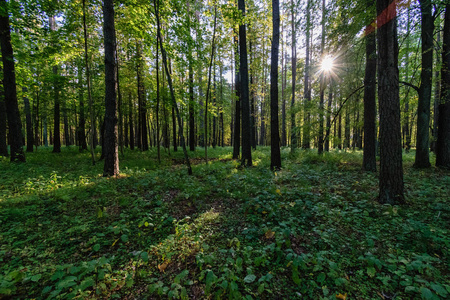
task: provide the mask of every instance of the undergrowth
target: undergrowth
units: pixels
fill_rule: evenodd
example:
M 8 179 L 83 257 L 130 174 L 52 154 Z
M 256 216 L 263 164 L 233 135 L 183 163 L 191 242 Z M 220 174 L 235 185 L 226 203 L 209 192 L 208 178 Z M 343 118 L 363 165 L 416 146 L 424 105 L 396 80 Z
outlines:
M 276 172 L 269 171 L 270 154 L 268 148 L 260 148 L 254 152 L 254 167 L 241 168 L 239 162 L 231 160 L 231 148 L 208 149 L 210 160 L 206 165 L 203 160 L 203 148 L 191 153 L 194 176 L 188 176 L 180 152 L 162 152 L 162 163 L 156 161 L 156 151 L 143 152 L 126 150 L 120 161 L 121 174 L 116 178 L 101 177 L 103 163 L 90 164 L 89 153 L 79 153 L 75 147 L 70 147 L 55 155 L 43 147 L 27 155 L 27 164 L 10 164 L 6 157 L 0 159 L 0 298 L 9 299 L 106 299 L 144 298 L 159 299 L 297 299 L 446 299 L 450 293 L 449 255 L 450 237 L 449 231 L 450 217 L 449 201 L 450 173 L 436 169 L 420 170 L 412 169 L 413 153 L 404 154 L 405 186 L 408 204 L 403 206 L 380 205 L 376 202 L 378 175 L 361 171 L 362 153 L 337 151 L 318 156 L 315 151 L 301 151 L 291 154 L 289 149 L 282 149 L 283 169 Z

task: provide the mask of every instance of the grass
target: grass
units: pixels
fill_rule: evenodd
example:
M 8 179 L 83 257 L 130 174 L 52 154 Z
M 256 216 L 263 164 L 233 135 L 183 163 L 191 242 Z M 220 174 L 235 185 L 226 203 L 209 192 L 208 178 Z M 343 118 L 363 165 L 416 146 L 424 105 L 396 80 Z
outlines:
M 162 163 L 158 164 L 155 150 L 144 152 L 126 150 L 120 161 L 121 175 L 117 178 L 102 178 L 103 162 L 91 166 L 88 152 L 81 153 L 73 146 L 56 155 L 44 148 L 27 155 L 27 164 L 11 164 L 6 158 L 0 159 L 0 298 L 9 299 L 107 299 L 145 298 L 158 299 L 297 299 L 446 299 L 450 295 L 449 220 L 450 173 L 436 169 L 420 170 L 413 169 L 414 153 L 404 154 L 405 187 L 408 204 L 403 206 L 380 205 L 376 202 L 378 181 L 377 174 L 361 172 L 362 152 L 333 152 L 318 156 L 315 151 L 299 151 L 292 155 L 288 149 L 282 149 L 283 169 L 277 172 L 269 171 L 270 149 L 262 147 L 253 152 L 255 167 L 241 168 L 238 162 L 231 160 L 231 148 L 208 149 L 208 155 L 211 159 L 207 165 L 202 160 L 203 148 L 191 153 L 194 175 L 189 177 L 182 163 L 182 152 L 162 153 Z

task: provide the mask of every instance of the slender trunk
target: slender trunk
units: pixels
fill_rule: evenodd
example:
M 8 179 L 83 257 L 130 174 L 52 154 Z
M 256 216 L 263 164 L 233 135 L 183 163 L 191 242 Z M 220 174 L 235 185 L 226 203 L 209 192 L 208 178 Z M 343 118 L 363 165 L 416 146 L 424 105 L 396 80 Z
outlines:
M 117 43 L 116 42 L 115 49 L 116 71 L 116 84 L 117 88 L 118 104 L 117 103 L 118 109 L 118 143 L 121 155 L 123 156 L 124 155 L 124 151 L 123 146 L 124 148 L 123 133 L 123 123 L 122 102 L 122 95 L 120 87 L 120 80 L 119 71 L 120 69 Z
M 208 75 L 208 81 L 206 97 L 205 104 L 205 113 L 204 115 L 205 127 L 204 133 L 205 143 L 204 148 L 205 146 L 205 157 L 206 163 L 208 160 L 207 152 L 208 140 L 208 119 L 207 115 L 208 111 L 208 103 L 211 93 L 210 89 L 211 81 L 211 70 L 214 59 L 215 43 L 216 28 L 217 12 L 217 8 L 215 5 L 214 21 L 213 36 L 211 46 L 211 52 L 209 68 Z
M 87 32 L 86 17 L 86 13 L 85 0 L 81 3 L 83 4 L 83 21 L 84 43 L 84 50 L 85 66 L 87 86 L 89 104 L 91 129 L 90 132 L 90 150 L 91 154 L 92 164 L 95 165 L 95 155 L 94 150 L 95 146 L 94 142 L 95 134 L 95 114 L 93 105 L 93 101 L 91 93 L 90 71 L 89 67 L 88 52 Z
M 279 0 L 272 0 L 272 8 L 273 32 L 271 56 L 271 88 L 270 92 L 271 98 L 271 167 L 272 170 L 280 169 L 281 167 L 280 138 L 279 134 L 278 101 L 278 61 L 279 47 L 280 23 Z
M 194 110 L 194 80 L 192 56 L 193 55 L 189 54 L 189 109 L 189 145 L 190 151 L 195 151 L 195 129 Z
M 8 156 L 7 137 L 7 116 L 5 103 L 4 98 L 3 80 L 1 80 L 0 85 L 1 83 L 0 90 L 0 156 Z M 2 72 L 3 73 L 1 69 L 0 72 Z
M 364 83 L 364 139 L 363 162 L 363 170 L 372 172 L 376 172 L 376 68 L 377 64 L 376 51 L 376 37 L 375 32 L 369 32 L 370 28 L 370 24 L 366 29 L 366 35 L 365 39 L 366 45 L 366 61 Z M 373 1 L 368 0 L 368 4 Z
M 320 82 L 319 111 L 319 124 L 318 147 L 318 154 L 323 154 L 324 132 L 323 134 L 324 128 L 324 117 L 323 113 L 324 109 L 324 99 L 325 81 L 325 77 L 324 70 L 321 74 Z M 322 22 L 321 51 L 321 55 L 322 61 L 324 58 L 325 36 L 325 0 L 322 0 Z
M 37 152 L 37 148 L 40 144 L 39 137 L 39 125 L 40 121 L 39 114 L 39 106 L 40 96 L 39 89 L 37 89 L 36 92 L 36 98 L 34 108 L 34 139 L 36 150 Z M 1 120 L 1 115 L 0 118 Z M 0 105 L 1 107 L 1 103 Z
M 327 133 L 330 132 L 331 128 L 331 115 L 332 101 L 333 97 L 332 86 L 330 85 L 328 96 L 327 110 L 326 125 L 326 131 Z M 324 148 L 326 152 L 329 152 L 330 146 L 329 135 L 328 133 L 325 139 L 325 144 Z
M 60 129 L 60 110 L 59 87 L 59 81 L 58 66 L 54 65 L 52 69 L 54 77 L 53 81 L 54 103 L 54 119 L 53 142 L 53 153 L 57 153 L 61 152 Z M 53 33 L 56 29 L 56 22 L 54 16 L 49 16 L 50 29 Z
M 450 169 L 450 4 L 446 4 L 443 37 L 443 44 L 442 61 L 443 65 L 441 71 L 442 89 L 441 98 L 439 106 L 439 111 L 438 130 L 436 146 L 436 166 L 441 168 Z
M 302 149 L 310 149 L 310 115 L 309 108 L 311 100 L 310 75 L 310 48 L 311 26 L 311 17 L 310 13 L 311 5 L 311 0 L 308 0 L 307 4 L 306 21 L 306 46 L 305 69 L 305 75 L 304 94 L 305 100 L 304 109 L 305 109 L 304 113 L 303 136 L 303 142 Z
M 85 116 L 84 97 L 83 93 L 82 74 L 82 70 L 79 66 L 78 71 L 78 89 L 79 97 L 78 95 L 80 115 L 77 133 L 77 138 L 79 146 L 79 151 L 87 150 L 86 135 L 85 131 L 86 121 Z
M 419 97 L 417 117 L 417 131 L 415 161 L 414 166 L 417 168 L 427 168 L 431 166 L 429 159 L 429 143 L 430 109 L 432 87 L 433 51 L 433 42 L 434 20 L 432 13 L 432 5 L 431 0 L 421 0 L 420 4 L 422 20 L 422 29 L 421 33 L 422 49 L 422 58 L 421 81 L 419 89 Z
M 238 33 L 234 29 L 234 48 L 235 70 L 235 100 L 236 98 L 235 105 L 235 114 L 233 144 L 233 152 L 232 159 L 239 159 L 240 150 L 241 132 L 241 121 L 240 98 L 240 85 L 239 62 L 239 48 Z
M 138 146 L 142 151 L 146 151 L 149 149 L 148 142 L 148 136 L 146 122 L 147 117 L 146 110 L 147 110 L 146 105 L 144 86 L 142 78 L 143 66 L 143 62 L 141 50 L 141 43 L 137 43 L 137 77 L 138 99 L 138 106 L 139 114 L 138 121 L 139 119 L 138 130 L 139 128 L 138 135 Z
M 26 116 L 26 152 L 33 152 L 33 128 L 32 124 L 31 111 L 29 99 L 28 100 L 27 93 L 28 91 L 26 87 L 23 87 L 22 90 Z
M 129 127 L 130 135 L 129 139 L 130 147 L 131 150 L 134 150 L 135 146 L 134 124 L 133 121 L 133 104 L 131 92 L 129 92 L 128 96 L 129 104 L 129 108 L 128 106 L 129 112 Z
M 432 134 L 431 151 L 435 152 L 436 148 L 436 144 L 438 127 L 439 113 L 439 108 L 438 110 L 440 100 L 441 92 L 441 82 L 440 73 L 437 67 L 435 73 L 436 82 L 434 94 L 433 115 L 433 125 Z M 436 41 L 438 45 L 440 45 L 441 39 L 441 34 L 440 30 L 441 28 L 439 15 L 438 17 L 437 24 L 439 24 L 437 29 L 437 36 Z M 436 65 L 441 65 L 441 59 L 439 51 L 436 51 Z
M 242 154 L 241 165 L 252 166 L 251 139 L 251 128 L 250 114 L 249 91 L 248 65 L 247 56 L 246 28 L 245 24 L 239 24 L 239 36 L 240 58 L 240 64 L 241 88 L 242 114 Z M 238 0 L 238 9 L 242 12 L 242 16 L 245 16 L 245 0 Z
M 295 103 L 296 81 L 296 69 L 297 69 L 296 65 L 297 61 L 296 42 L 296 34 L 295 17 L 293 0 L 291 0 L 291 19 L 292 17 L 291 24 L 292 30 L 291 35 L 292 41 L 291 56 L 292 78 L 291 102 L 291 149 L 292 153 L 297 147 L 297 135 L 296 120 Z M 307 58 L 309 59 L 309 54 L 307 54 Z M 307 66 L 305 64 L 305 71 Z M 306 90 L 306 83 L 305 88 Z M 309 53 L 309 51 L 306 52 Z M 308 6 L 309 8 L 309 3 Z
M 285 46 L 283 35 L 283 26 L 281 26 L 281 49 L 282 47 L 281 54 L 281 72 L 282 76 L 281 80 L 282 82 L 281 95 L 282 109 L 281 116 L 282 120 L 281 121 L 281 136 L 280 145 L 284 147 L 285 146 L 287 145 L 286 121 L 286 101 L 285 97 L 286 81 L 286 62 L 287 56 L 284 48 Z
M 13 53 L 13 49 L 11 43 L 11 35 L 8 11 L 7 7 L 8 7 L 6 0 L 0 0 L 0 6 L 1 10 L 0 15 L 0 40 L 3 65 L 3 86 L 4 88 L 6 113 L 8 121 L 9 130 L 10 152 L 10 160 L 13 162 L 17 161 L 24 162 L 26 161 L 23 149 L 23 144 L 22 127 L 18 105 L 16 88 L 15 71 Z
M 160 140 L 159 136 L 160 132 L 159 108 L 160 102 L 160 94 L 159 73 L 159 49 L 158 45 L 159 39 L 157 36 L 156 55 L 156 133 L 157 153 L 158 163 L 162 162 L 161 161 L 160 146 Z
M 159 12 L 156 2 L 158 0 L 153 0 L 154 4 L 155 12 L 157 23 L 157 36 L 159 40 L 160 47 L 164 66 L 168 81 L 173 107 L 175 107 L 178 124 L 181 129 L 182 127 L 181 119 L 177 104 L 176 103 L 175 95 L 172 82 L 171 76 L 169 72 L 166 55 L 165 50 L 163 46 L 160 29 Z M 180 129 L 181 146 L 182 146 L 185 159 L 188 170 L 188 174 L 192 176 L 192 170 L 185 143 L 183 132 Z

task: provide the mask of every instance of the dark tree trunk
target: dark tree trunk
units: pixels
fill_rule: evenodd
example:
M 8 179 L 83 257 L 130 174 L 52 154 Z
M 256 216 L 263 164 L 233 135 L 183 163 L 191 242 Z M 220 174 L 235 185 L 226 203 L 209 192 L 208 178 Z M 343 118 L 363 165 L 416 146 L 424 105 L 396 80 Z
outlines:
M 190 151 L 195 151 L 195 130 L 194 109 L 194 77 L 192 63 L 192 57 L 190 54 L 189 65 L 189 117 L 189 147 Z
M 441 92 L 441 84 L 440 73 L 437 67 L 435 73 L 436 82 L 434 94 L 433 115 L 433 120 L 432 139 L 430 147 L 430 151 L 435 152 L 436 148 L 436 144 L 438 128 L 439 112 L 439 107 Z M 436 41 L 439 46 L 441 39 L 441 34 L 440 29 L 441 29 L 439 16 L 438 19 L 437 24 L 439 24 L 437 31 L 437 36 Z M 436 51 L 436 65 L 441 65 L 441 59 L 439 51 Z
M 39 91 L 38 89 L 36 92 L 36 100 L 34 104 L 35 104 L 33 109 L 34 113 L 34 141 L 36 149 L 37 152 L 37 148 L 40 144 L 39 135 L 39 125 L 40 121 L 39 114 L 39 100 L 40 96 Z M 1 115 L 0 118 L 1 120 Z M 0 100 L 1 102 L 1 98 Z
M 443 37 L 443 43 L 442 62 L 443 64 L 441 72 L 442 87 L 441 98 L 439 106 L 439 111 L 438 130 L 436 146 L 436 166 L 443 168 L 450 169 L 450 4 L 446 4 Z
M 212 147 L 215 148 L 217 144 L 217 136 L 216 131 L 217 133 L 216 127 L 217 119 L 216 114 L 217 116 L 217 97 L 216 78 L 216 63 L 214 63 L 213 70 L 214 68 L 213 82 L 213 86 L 214 86 L 213 90 L 212 107 L 213 112 L 214 112 L 212 120 Z
M 284 57 L 283 61 L 282 66 L 282 118 L 282 123 L 281 146 L 286 146 L 287 144 L 287 138 L 286 117 L 286 97 L 287 73 L 287 69 L 286 65 L 287 55 L 285 52 L 283 57 L 283 55 L 282 54 L 282 58 Z
M 376 172 L 376 68 L 377 64 L 376 51 L 376 37 L 375 32 L 369 32 L 369 26 L 366 30 L 366 35 L 365 39 L 366 45 L 366 60 L 364 84 L 364 137 L 363 160 L 363 170 L 372 172 Z
M 33 152 L 33 146 L 34 142 L 33 137 L 33 129 L 30 104 L 28 97 L 26 95 L 28 91 L 26 87 L 23 87 L 22 90 L 26 116 L 26 151 L 29 152 Z
M 279 47 L 280 23 L 279 0 L 272 0 L 272 10 L 273 32 L 271 56 L 271 91 L 270 89 L 271 100 L 271 170 L 281 169 L 280 139 L 279 133 L 278 102 L 278 61 Z
M 331 84 L 330 87 L 328 97 L 327 109 L 326 128 L 326 132 L 329 133 L 331 130 L 331 111 L 333 95 L 332 90 Z M 326 138 L 325 139 L 325 144 L 324 148 L 326 152 L 329 152 L 330 144 L 329 138 L 329 134 L 327 134 Z
M 158 45 L 159 41 L 159 39 L 157 36 L 156 43 L 157 41 L 156 50 L 156 134 L 157 152 L 157 156 L 159 164 L 161 162 L 160 145 L 160 124 L 159 115 L 160 97 L 160 93 L 159 72 L 159 49 Z
M 380 152 L 379 203 L 400 204 L 405 202 L 404 195 L 404 191 L 402 161 L 402 149 L 401 140 L 400 117 L 398 56 L 397 24 L 396 23 L 396 7 L 393 0 L 377 0 L 377 14 L 380 15 L 387 9 L 385 24 L 380 24 L 377 32 L 378 36 L 378 92 L 380 116 Z
M 104 18 L 105 72 L 105 130 L 104 137 L 105 159 L 103 176 L 115 176 L 119 174 L 118 140 L 118 129 L 116 90 L 116 83 L 115 48 L 115 42 L 114 5 L 112 0 L 104 0 L 103 10 Z
M 256 149 L 256 137 L 255 110 L 255 96 L 254 75 L 255 71 L 253 69 L 252 62 L 253 54 L 252 47 L 252 43 L 250 40 L 249 44 L 250 58 L 250 108 L 250 114 L 251 142 L 251 146 L 255 151 Z
M 95 145 L 95 114 L 93 105 L 93 101 L 91 91 L 90 70 L 89 66 L 88 51 L 87 28 L 86 19 L 86 13 L 85 0 L 82 1 L 83 11 L 83 22 L 84 44 L 84 53 L 85 67 L 86 77 L 88 96 L 90 115 L 90 121 L 91 125 L 90 136 L 89 140 L 92 163 L 95 166 L 95 151 L 94 153 Z
M 350 115 L 349 108 L 347 107 L 345 115 L 345 119 L 344 136 L 344 143 L 343 148 L 345 149 L 349 149 L 351 145 L 350 138 L 351 140 L 350 131 Z
M 304 89 L 305 105 L 303 131 L 303 146 L 302 144 L 303 149 L 310 149 L 310 115 L 309 108 L 311 100 L 310 76 L 309 71 L 310 73 L 310 39 L 311 23 L 310 19 L 311 19 L 310 13 L 311 5 L 311 0 L 308 0 L 307 4 L 306 21 L 306 47 L 305 70 L 305 80 Z
M 240 58 L 240 66 L 241 87 L 240 94 L 241 92 L 242 114 L 242 160 L 241 158 L 242 165 L 252 166 L 251 139 L 251 125 L 250 114 L 249 91 L 248 65 L 247 56 L 246 28 L 244 23 L 239 26 L 239 36 Z M 244 17 L 245 15 L 245 0 L 238 0 L 238 7 L 241 12 Z
M 173 139 L 173 147 L 174 147 L 173 151 L 176 152 L 177 152 L 177 135 L 176 128 L 177 128 L 176 124 L 175 109 L 172 105 L 172 121 Z
M 8 121 L 10 148 L 10 157 L 11 161 L 18 161 L 25 162 L 25 155 L 23 149 L 23 144 L 22 127 L 18 105 L 16 88 L 15 71 L 10 29 L 7 0 L 0 0 L 0 40 L 3 65 L 3 84 L 4 88 L 6 113 Z
M 235 107 L 235 114 L 234 131 L 233 152 L 232 159 L 239 159 L 240 150 L 241 132 L 241 120 L 240 97 L 240 86 L 239 63 L 238 58 L 239 60 L 239 45 L 238 36 L 237 32 L 234 32 L 234 47 L 235 69 L 235 100 L 236 98 Z
M 128 96 L 129 104 L 129 108 L 128 106 L 129 112 L 128 110 L 129 116 L 129 139 L 130 149 L 133 150 L 134 150 L 135 144 L 134 125 L 133 120 L 133 104 L 131 92 L 130 92 Z
M 143 63 L 141 49 L 141 45 L 139 42 L 137 45 L 137 75 L 138 101 L 139 117 L 138 146 L 142 151 L 146 151 L 149 149 L 148 140 L 148 135 L 146 121 L 147 123 L 147 117 L 146 110 L 147 112 L 146 104 L 144 86 L 142 75 L 143 69 Z
M 59 80 L 58 67 L 53 65 L 53 73 L 54 77 L 53 81 L 54 101 L 54 119 L 53 142 L 53 153 L 57 153 L 61 152 L 60 128 L 60 110 L 59 87 Z M 49 17 L 50 30 L 55 32 L 55 19 L 54 15 Z
M 323 116 L 324 109 L 324 105 L 325 75 L 324 70 L 321 74 L 320 83 L 319 117 L 319 123 L 318 146 L 318 154 L 323 154 L 324 132 L 324 114 Z M 321 55 L 322 61 L 324 58 L 324 54 L 323 56 L 325 44 L 325 0 L 322 0 L 322 22 L 321 51 Z
M 0 91 L 0 156 L 8 156 L 7 139 L 7 122 L 6 124 L 7 119 L 6 106 L 5 107 L 4 94 L 3 81 L 1 82 Z
M 291 26 L 292 30 L 291 34 L 292 42 L 291 55 L 292 79 L 291 102 L 291 126 L 290 130 L 291 140 L 291 151 L 295 151 L 297 147 L 297 135 L 295 105 L 296 80 L 296 65 L 297 61 L 296 44 L 296 32 L 294 8 L 293 0 L 291 0 Z M 306 70 L 307 66 L 305 64 L 305 80 L 307 71 Z M 307 58 L 309 58 L 309 48 L 307 51 Z M 305 86 L 305 90 L 307 89 L 306 84 L 307 86 L 307 80 Z M 307 28 L 307 34 L 309 31 Z M 309 45 L 308 41 L 306 45 Z
M 67 106 L 66 102 L 63 102 L 63 113 L 64 131 L 64 141 L 66 146 L 70 146 L 72 143 L 71 144 L 70 134 L 70 130 L 68 118 L 67 111 Z
M 421 84 L 419 88 L 419 97 L 417 119 L 417 131 L 415 161 L 414 166 L 418 168 L 427 168 L 431 166 L 429 159 L 429 143 L 430 109 L 432 86 L 433 53 L 433 42 L 434 20 L 432 13 L 432 7 L 431 0 L 421 0 L 420 4 L 422 20 L 422 30 L 421 34 L 422 48 L 422 59 L 421 80 Z
M 77 138 L 79 146 L 79 151 L 87 150 L 86 135 L 85 131 L 86 121 L 85 116 L 84 97 L 83 93 L 82 74 L 82 70 L 79 66 L 78 70 L 78 74 L 79 104 L 79 108 L 80 112 L 79 121 L 77 132 Z
M 124 144 L 123 135 L 123 118 L 122 95 L 120 87 L 120 77 L 119 72 L 120 68 L 118 52 L 117 46 L 117 42 L 116 41 L 115 48 L 116 70 L 116 87 L 117 93 L 118 99 L 117 97 L 118 103 L 117 102 L 118 114 L 118 141 L 120 152 L 122 156 L 124 155 L 123 148 Z

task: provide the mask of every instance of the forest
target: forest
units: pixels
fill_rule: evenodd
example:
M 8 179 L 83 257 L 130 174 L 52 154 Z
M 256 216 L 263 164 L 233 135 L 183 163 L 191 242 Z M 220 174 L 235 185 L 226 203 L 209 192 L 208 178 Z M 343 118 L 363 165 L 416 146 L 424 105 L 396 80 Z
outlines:
M 0 299 L 449 299 L 450 289 L 450 1 L 446 0 L 115 0 L 0 0 Z

